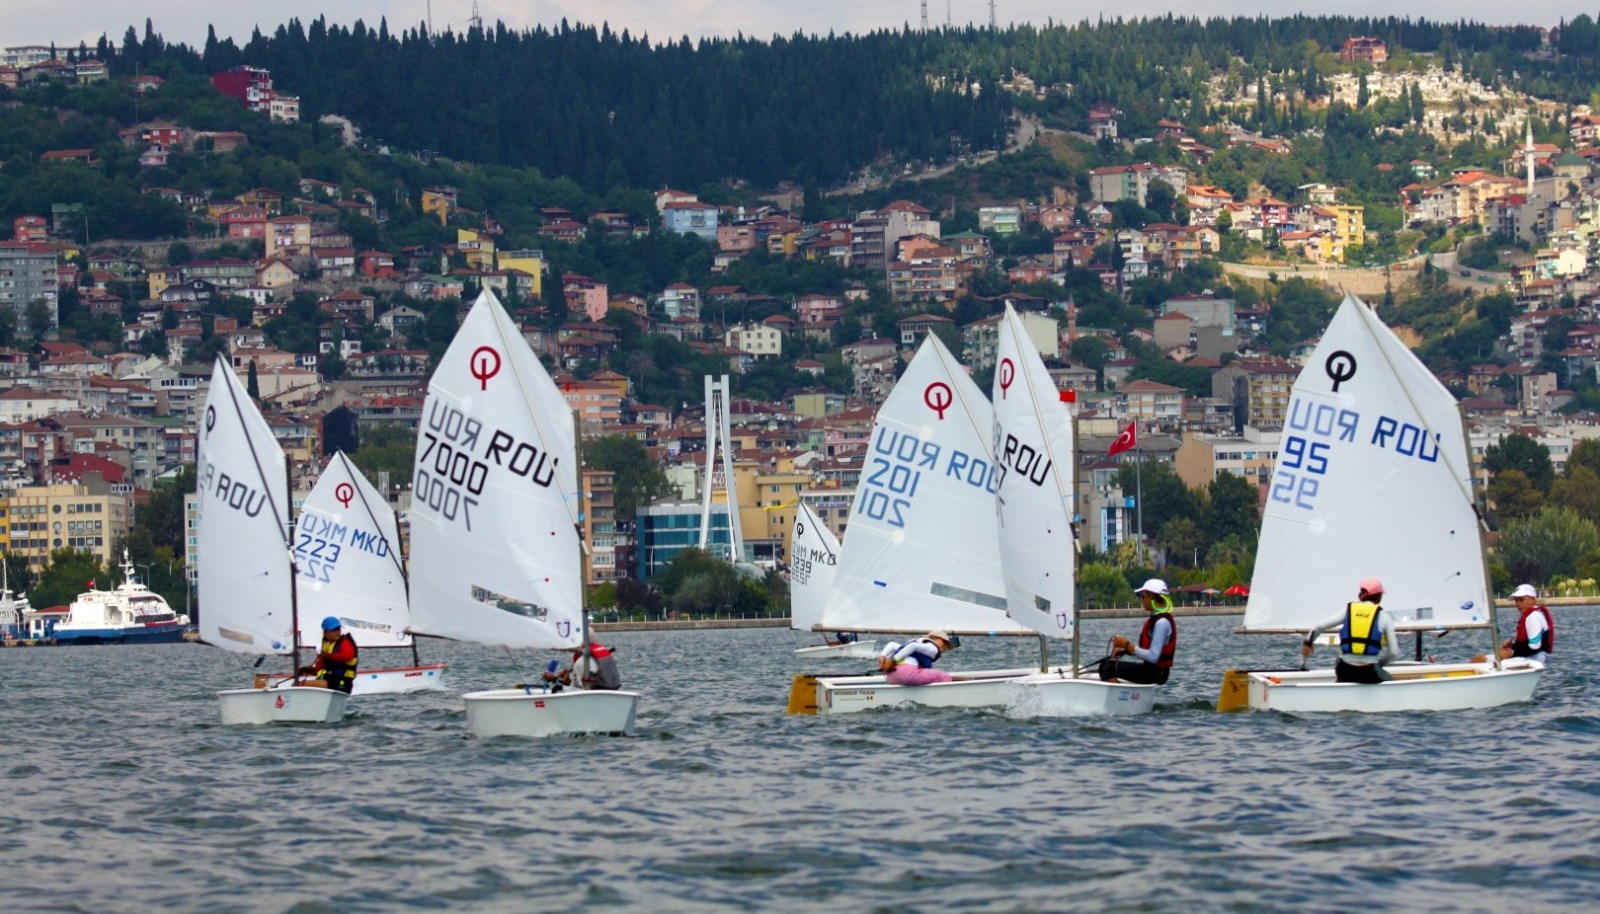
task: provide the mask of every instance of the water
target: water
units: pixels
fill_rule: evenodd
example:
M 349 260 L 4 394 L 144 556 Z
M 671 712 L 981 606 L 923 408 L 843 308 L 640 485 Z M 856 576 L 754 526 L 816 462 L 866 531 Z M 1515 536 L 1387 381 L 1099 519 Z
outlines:
M 1530 704 L 1480 712 L 1301 719 L 1270 713 L 1219 715 L 1211 711 L 1225 666 L 1297 662 L 1294 638 L 1233 636 L 1236 617 L 1183 619 L 1178 673 L 1147 718 L 1014 720 L 995 712 L 925 710 L 799 718 L 783 714 L 797 648 L 817 638 L 779 630 L 616 633 L 625 684 L 644 693 L 634 739 L 466 740 L 460 691 L 509 683 L 543 668 L 545 657 L 429 641 L 424 657 L 449 661 L 449 692 L 355 699 L 348 720 L 333 727 L 221 728 L 214 691 L 248 682 L 249 660 L 199 645 L 0 650 L 1 906 L 8 912 L 317 912 L 606 910 L 669 911 L 1488 911 L 1557 906 L 1589 909 L 1600 886 L 1599 716 L 1593 706 L 1600 611 L 1557 608 L 1561 653 Z M 944 665 L 955 668 L 1027 662 L 1030 643 L 970 638 Z M 1110 633 L 1135 634 L 1137 619 L 1087 621 L 1084 652 L 1097 656 Z M 1432 645 L 1441 661 L 1483 650 L 1484 636 L 1460 632 Z M 825 661 L 804 668 L 857 671 L 868 661 Z

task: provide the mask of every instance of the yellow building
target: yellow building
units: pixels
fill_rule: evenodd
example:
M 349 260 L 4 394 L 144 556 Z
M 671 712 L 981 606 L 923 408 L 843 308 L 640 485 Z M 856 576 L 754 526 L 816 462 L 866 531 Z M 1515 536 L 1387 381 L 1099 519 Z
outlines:
M 457 207 L 457 195 L 454 188 L 437 187 L 424 189 L 421 195 L 421 210 L 436 217 L 441 225 L 445 225 Z
M 545 260 L 541 250 L 533 249 L 499 251 L 496 264 L 500 270 L 516 270 L 527 274 L 532 277 L 531 297 L 542 298 L 542 281 L 545 270 Z
M 38 569 L 47 566 L 51 550 L 69 548 L 92 553 L 102 564 L 111 565 L 113 542 L 128 535 L 130 527 L 130 493 L 113 492 L 112 486 L 91 475 L 85 483 L 33 486 L 16 489 L 3 505 L 8 553 L 26 556 L 30 566 Z
M 1322 207 L 1336 216 L 1335 237 L 1342 247 L 1364 245 L 1364 210 L 1363 206 L 1327 204 Z
M 468 268 L 484 271 L 492 271 L 496 269 L 496 247 L 492 238 L 470 229 L 458 229 L 457 249 L 464 257 Z

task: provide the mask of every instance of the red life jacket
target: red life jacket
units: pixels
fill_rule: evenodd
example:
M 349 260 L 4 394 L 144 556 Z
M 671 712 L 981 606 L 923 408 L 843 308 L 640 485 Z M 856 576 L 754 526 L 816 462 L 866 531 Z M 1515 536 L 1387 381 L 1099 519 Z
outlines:
M 1519 617 L 1512 647 L 1513 655 L 1520 657 L 1532 656 L 1536 651 L 1531 648 L 1527 628 L 1527 619 L 1536 611 L 1544 616 L 1545 630 L 1541 649 L 1547 653 L 1553 653 L 1555 637 L 1553 619 L 1547 608 L 1541 605 L 1535 605 L 1522 613 Z
M 1170 612 L 1154 613 L 1146 620 L 1139 636 L 1138 647 L 1142 649 L 1149 649 L 1151 644 L 1155 625 L 1160 619 L 1165 619 L 1171 624 L 1170 634 L 1156 662 L 1157 666 L 1164 668 L 1171 668 L 1174 660 L 1178 633 L 1175 619 Z

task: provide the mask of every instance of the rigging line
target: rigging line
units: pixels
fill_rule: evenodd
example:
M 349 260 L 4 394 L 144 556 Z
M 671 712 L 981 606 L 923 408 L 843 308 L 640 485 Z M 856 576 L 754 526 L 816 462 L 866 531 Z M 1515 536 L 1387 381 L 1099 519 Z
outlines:
M 398 544 L 390 542 L 381 521 L 371 507 L 361 485 L 357 485 L 352 482 L 352 486 L 376 529 L 388 545 L 391 559 L 404 581 L 406 578 L 405 571 L 400 561 Z M 360 471 L 350 461 L 343 451 L 339 449 L 336 453 L 340 459 L 347 473 L 353 478 Z
M 1041 401 L 1033 384 L 1032 372 L 1019 365 L 1015 369 L 1026 386 L 1034 407 L 1034 420 L 1040 430 L 1042 446 L 1055 466 L 1073 466 L 1073 463 L 1061 464 L 1055 452 L 1053 442 L 1040 407 L 1049 401 Z M 1052 473 L 1054 480 L 1054 486 L 1062 500 L 1070 504 L 1071 494 L 1062 490 L 1060 473 Z M 1012 326 L 1012 333 L 1020 345 L 1032 345 L 1031 340 L 1016 327 Z M 1058 408 L 1060 405 L 1060 390 L 1052 387 L 1055 397 L 1053 401 Z M 1076 434 L 1073 430 L 1073 446 L 1076 447 Z M 1070 413 L 1068 419 L 1070 424 Z

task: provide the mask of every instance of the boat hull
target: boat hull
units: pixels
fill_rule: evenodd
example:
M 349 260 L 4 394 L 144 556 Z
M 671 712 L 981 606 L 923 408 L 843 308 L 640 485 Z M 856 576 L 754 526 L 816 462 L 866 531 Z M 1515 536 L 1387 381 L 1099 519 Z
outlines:
M 75 629 L 57 626 L 53 634 L 58 645 L 131 644 L 178 643 L 184 641 L 185 625 L 174 623 L 169 625 L 143 626 L 124 628 L 116 627 Z
M 821 645 L 797 649 L 794 653 L 807 659 L 845 658 L 852 659 L 870 659 L 876 657 L 878 652 L 878 642 L 873 641 L 834 645 Z
M 225 725 L 259 725 L 277 723 L 334 723 L 343 718 L 349 695 L 334 689 L 295 686 L 275 689 L 244 689 L 219 692 L 221 711 L 221 722 Z
M 401 694 L 441 689 L 446 663 L 412 667 L 359 670 L 353 683 L 352 696 L 358 696 L 377 694 Z M 258 684 L 268 688 L 276 688 L 290 677 L 286 674 L 269 674 L 258 678 Z
M 1248 673 L 1248 705 L 1253 709 L 1293 713 L 1352 712 L 1377 713 L 1465 710 L 1496 707 L 1530 700 L 1544 667 L 1533 662 L 1497 670 L 1490 663 L 1396 665 L 1390 668 L 1397 679 L 1379 684 L 1336 683 L 1332 670 L 1300 671 L 1261 671 Z
M 466 693 L 465 697 L 468 732 L 475 737 L 515 736 L 520 737 L 541 737 L 571 734 L 609 734 L 632 735 L 638 699 L 638 693 L 607 690 L 568 690 L 553 694 L 523 687 Z
M 1008 715 L 1018 717 L 1122 716 L 1150 713 L 1160 686 L 1105 682 L 1095 678 L 1071 678 L 1063 672 L 1037 673 L 1007 682 L 1011 695 L 1007 708 Z
M 1010 685 L 1013 681 L 1038 672 L 1037 668 L 978 671 L 955 673 L 952 682 L 915 686 L 890 685 L 882 676 L 818 677 L 816 681 L 816 714 L 856 713 L 882 708 L 919 707 L 950 707 L 973 708 L 1007 706 L 1011 697 Z

